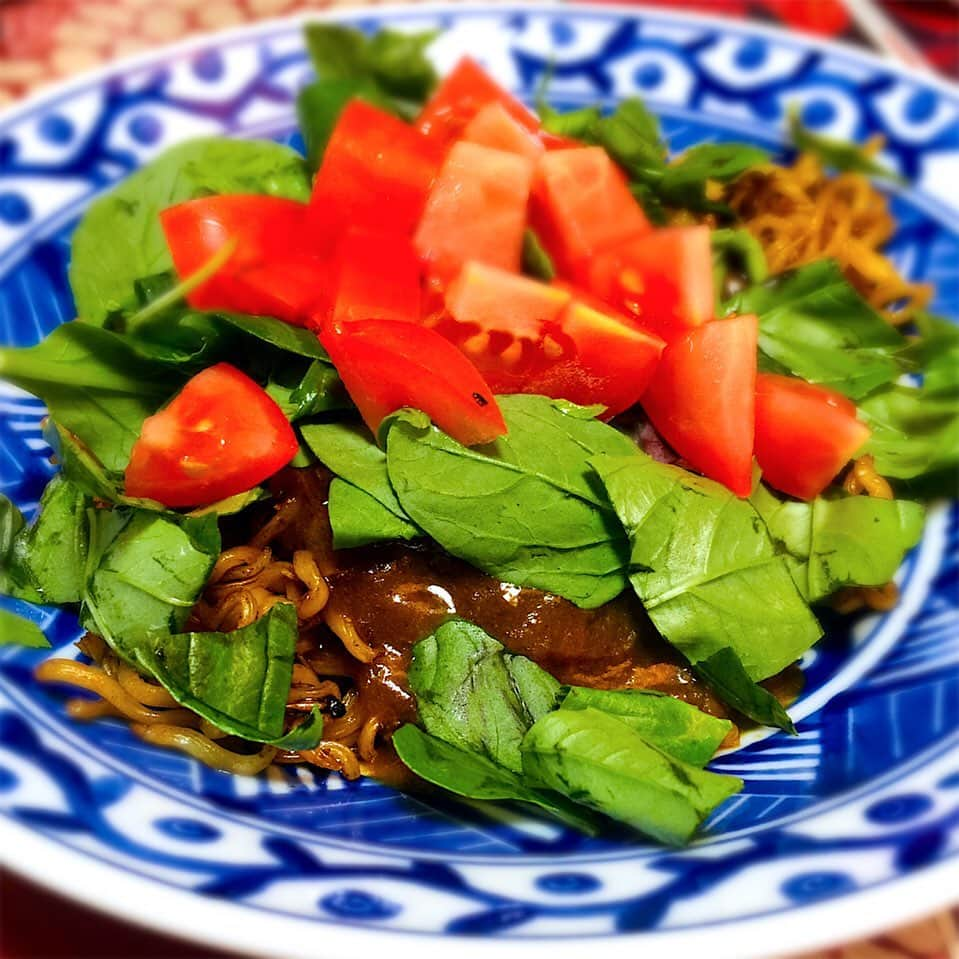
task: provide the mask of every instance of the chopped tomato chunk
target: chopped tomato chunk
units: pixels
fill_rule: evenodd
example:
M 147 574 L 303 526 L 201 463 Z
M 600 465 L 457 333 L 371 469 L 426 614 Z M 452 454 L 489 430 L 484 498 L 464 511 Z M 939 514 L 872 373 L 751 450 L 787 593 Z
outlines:
M 334 320 L 382 319 L 418 322 L 421 314 L 421 266 L 411 239 L 403 235 L 353 228 L 345 234 L 338 245 L 335 270 L 336 279 L 332 315 Z
M 519 271 L 533 163 L 526 157 L 461 141 L 453 145 L 433 186 L 415 236 L 416 247 L 433 271 L 443 277 L 453 276 L 465 261 L 475 260 L 516 272 Z
M 584 284 L 590 291 L 622 313 L 632 317 L 644 328 L 668 340 L 712 318 L 714 311 L 714 292 L 712 278 L 712 256 L 709 227 L 703 225 L 659 229 L 626 239 L 600 252 L 586 264 Z
M 539 161 L 534 182 L 531 206 L 531 224 L 561 273 L 568 278 L 577 279 L 584 265 L 597 253 L 631 237 L 648 232 L 651 228 L 641 208 L 630 192 L 624 176 L 602 147 L 576 147 L 547 152 Z
M 412 126 L 361 100 L 351 100 L 342 112 L 327 146 L 322 163 L 315 180 L 310 205 L 310 223 L 317 243 L 325 241 L 330 250 L 347 227 L 361 227 L 411 235 L 419 219 L 440 160 L 434 146 Z
M 462 139 L 471 142 L 507 152 L 519 154 L 535 161 L 541 156 L 545 149 L 540 139 L 515 120 L 500 102 L 492 102 L 483 107 L 467 125 L 464 130 Z
M 368 426 L 375 433 L 385 417 L 403 407 L 412 407 L 426 412 L 439 428 L 465 445 L 475 445 L 489 442 L 506 433 L 506 425 L 490 388 L 473 364 L 454 346 L 435 331 L 421 325 L 389 320 L 358 320 L 346 323 L 328 323 L 319 334 L 346 388 Z
M 870 429 L 856 418 L 856 407 L 850 400 L 837 392 L 790 377 L 763 373 L 757 375 L 755 453 L 765 481 L 776 489 L 801 499 L 810 500 L 819 495 L 863 446 L 870 436 Z
M 178 275 L 183 279 L 198 271 L 227 243 L 234 243 L 235 249 L 214 275 L 188 294 L 187 301 L 196 309 L 222 309 L 271 316 L 302 325 L 325 294 L 325 262 L 311 241 L 306 219 L 307 205 L 280 198 L 248 195 L 218 195 L 188 201 L 161 211 L 160 220 Z
M 469 121 L 487 104 L 498 103 L 508 112 L 511 117 L 527 130 L 534 132 L 539 128 L 539 121 L 525 106 L 493 80 L 476 61 L 465 56 L 445 78 L 423 109 L 415 122 L 417 128 L 437 143 L 445 145 L 459 138 Z
M 668 345 L 641 402 L 655 428 L 670 445 L 697 470 L 724 484 L 740 497 L 749 496 L 752 484 L 752 461 L 755 419 L 755 396 L 758 319 L 751 314 L 729 319 L 713 320 L 693 329 Z
M 221 363 L 197 373 L 166 407 L 144 421 L 140 436 L 134 444 L 125 477 L 125 489 L 128 496 L 155 500 L 169 507 L 192 507 L 206 505 L 255 487 L 290 462 L 299 448 L 293 429 L 274 400 L 250 378 L 229 364 Z

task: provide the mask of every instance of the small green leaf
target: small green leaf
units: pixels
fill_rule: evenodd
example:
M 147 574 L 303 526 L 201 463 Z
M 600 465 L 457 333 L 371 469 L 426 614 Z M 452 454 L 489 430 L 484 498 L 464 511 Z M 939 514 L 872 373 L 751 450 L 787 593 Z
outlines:
M 421 531 L 413 524 L 394 513 L 368 492 L 336 476 L 330 486 L 328 508 L 330 523 L 333 533 L 333 545 L 336 550 L 354 548 L 376 543 L 398 540 L 412 540 L 422 535 Z
M 531 229 L 526 229 L 523 236 L 522 259 L 523 271 L 530 276 L 548 282 L 553 280 L 557 274 L 551 258 L 541 244 L 535 232 Z
M 39 626 L 31 621 L 21 617 L 6 609 L 0 607 L 0 647 L 10 645 L 34 649 L 41 649 L 50 648 L 51 644 L 44 635 Z

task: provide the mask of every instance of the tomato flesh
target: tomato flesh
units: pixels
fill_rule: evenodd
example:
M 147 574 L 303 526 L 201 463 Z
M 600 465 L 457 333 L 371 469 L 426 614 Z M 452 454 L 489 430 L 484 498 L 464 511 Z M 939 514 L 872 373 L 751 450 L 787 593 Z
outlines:
M 434 146 L 414 128 L 395 117 L 361 100 L 352 100 L 345 107 L 329 140 L 311 195 L 309 220 L 316 243 L 332 248 L 348 227 L 359 227 L 411 235 L 421 214 L 440 159 Z
M 196 309 L 219 309 L 271 316 L 302 325 L 325 294 L 326 263 L 311 241 L 306 220 L 307 205 L 280 198 L 242 195 L 223 195 L 200 198 L 179 204 L 161 212 L 160 221 L 178 275 L 184 279 L 201 269 L 228 242 L 236 246 L 225 263 L 208 279 L 188 294 L 187 301 Z
M 437 144 L 447 145 L 460 137 L 465 127 L 482 108 L 491 103 L 499 103 L 513 119 L 528 131 L 535 132 L 539 127 L 539 120 L 521 103 L 492 79 L 474 59 L 465 56 L 444 79 L 415 121 L 416 127 Z
M 446 278 L 453 276 L 464 262 L 475 260 L 515 272 L 519 271 L 533 163 L 525 157 L 471 143 L 460 141 L 453 145 L 432 188 L 421 220 L 415 234 L 415 243 L 420 256 L 429 263 L 432 272 Z
M 624 176 L 602 147 L 577 147 L 547 152 L 539 161 L 534 182 L 530 207 L 531 224 L 562 275 L 576 280 L 590 258 L 600 251 L 631 237 L 648 232 L 651 228 L 642 210 L 630 192 Z
M 673 448 L 698 471 L 725 485 L 738 496 L 748 496 L 752 486 L 752 462 L 755 422 L 755 396 L 758 319 L 753 315 L 743 315 L 734 318 L 707 322 L 669 343 L 641 401 L 654 427 Z
M 439 428 L 464 445 L 475 445 L 489 442 L 506 433 L 506 426 L 490 387 L 467 357 L 438 333 L 422 325 L 388 320 L 358 320 L 346 323 L 328 323 L 321 331 L 320 340 L 328 352 L 347 390 L 370 429 L 375 433 L 386 416 L 404 407 L 416 408 L 426 413 Z
M 821 493 L 869 439 L 870 429 L 856 418 L 856 407 L 850 400 L 837 392 L 790 377 L 759 373 L 756 384 L 756 422 L 755 453 L 765 481 L 778 490 L 804 500 L 812 500 Z
M 500 102 L 492 102 L 483 107 L 465 127 L 462 139 L 495 149 L 524 156 L 533 161 L 537 161 L 545 149 L 541 140 L 513 118 Z
M 337 277 L 332 312 L 333 320 L 383 319 L 418 322 L 421 311 L 421 268 L 418 256 L 409 237 L 399 234 L 353 228 L 345 234 L 338 245 L 335 272 Z
M 250 378 L 229 364 L 221 363 L 197 373 L 165 408 L 145 420 L 139 437 L 134 444 L 125 476 L 125 489 L 128 496 L 155 500 L 169 507 L 199 507 L 251 489 L 289 463 L 299 448 L 293 429 L 274 400 Z
M 587 289 L 619 311 L 634 318 L 639 325 L 668 340 L 712 318 L 715 309 L 712 276 L 712 256 L 709 227 L 703 225 L 659 229 L 627 239 L 597 254 L 585 267 Z

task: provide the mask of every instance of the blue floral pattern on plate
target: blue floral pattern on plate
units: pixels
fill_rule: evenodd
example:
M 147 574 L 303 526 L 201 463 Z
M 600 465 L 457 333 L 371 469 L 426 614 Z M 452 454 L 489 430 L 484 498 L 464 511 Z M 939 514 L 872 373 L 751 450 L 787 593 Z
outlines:
M 800 736 L 758 735 L 716 764 L 747 779 L 745 792 L 717 811 L 698 844 L 683 852 L 653 848 L 623 834 L 590 840 L 543 822 L 459 803 L 411 799 L 376 783 L 288 767 L 253 780 L 229 777 L 144 745 L 113 721 L 81 726 L 65 719 L 62 694 L 35 684 L 30 672 L 44 654 L 0 647 L 0 838 L 13 866 L 16 838 L 40 837 L 69 853 L 78 877 L 93 862 L 184 894 L 202 915 L 212 901 L 231 904 L 237 928 L 252 914 L 264 933 L 248 941 L 214 930 L 233 946 L 298 953 L 283 931 L 317 927 L 352 944 L 363 927 L 421 934 L 419 954 L 431 955 L 449 935 L 498 936 L 498 947 L 586 935 L 625 945 L 633 932 L 671 952 L 714 926 L 736 936 L 772 917 L 799 919 L 791 950 L 829 937 L 812 919 L 822 905 L 868 903 L 922 875 L 959 883 L 959 512 L 942 504 L 932 511 L 925 539 L 899 572 L 904 601 L 891 615 L 861 619 L 850 631 L 837 619 L 805 663 L 807 689 L 793 710 Z M 892 250 L 908 274 L 937 284 L 936 311 L 959 318 L 959 208 L 954 185 L 959 142 L 959 94 L 853 52 L 751 27 L 646 11 L 508 6 L 489 9 L 460 6 L 356 13 L 347 19 L 367 29 L 441 27 L 434 54 L 442 70 L 468 51 L 529 100 L 547 68 L 552 69 L 551 100 L 562 108 L 642 94 L 659 114 L 674 150 L 708 139 L 740 139 L 780 147 L 786 106 L 798 102 L 805 123 L 820 133 L 860 139 L 881 132 L 887 141 L 883 159 L 914 183 L 890 194 L 900 228 Z M 237 32 L 141 60 L 48 94 L 0 119 L 0 341 L 28 345 L 73 314 L 66 273 L 70 232 L 90 199 L 173 143 L 202 133 L 266 136 L 298 145 L 291 103 L 309 70 L 296 22 Z M 0 490 L 30 513 L 51 473 L 41 429 L 42 404 L 0 384 Z M 72 616 L 11 604 L 43 627 L 59 654 L 70 654 L 79 629 Z M 166 920 L 139 906 L 129 914 L 160 925 Z M 759 947 L 739 940 L 734 956 Z

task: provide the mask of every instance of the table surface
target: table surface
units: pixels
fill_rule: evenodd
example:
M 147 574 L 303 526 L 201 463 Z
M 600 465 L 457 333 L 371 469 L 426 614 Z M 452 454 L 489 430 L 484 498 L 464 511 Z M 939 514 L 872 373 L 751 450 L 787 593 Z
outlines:
M 336 6 L 336 0 L 97 0 L 0 0 L 0 106 L 10 103 L 44 85 L 117 58 L 194 34 L 308 9 Z M 955 78 L 959 70 L 959 4 L 954 0 L 886 0 L 878 5 L 886 24 L 864 26 L 848 12 L 855 4 L 831 0 L 654 0 L 657 5 L 754 18 L 886 51 Z M 0 869 L 0 959 L 218 959 L 229 959 L 228 955 L 150 933 L 47 892 Z M 959 909 L 867 941 L 804 956 L 800 959 L 959 959 Z

